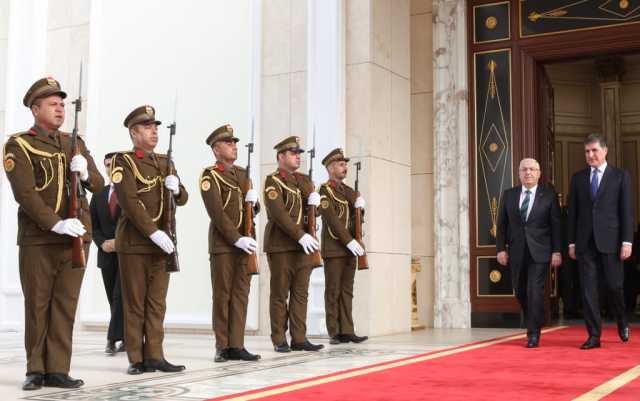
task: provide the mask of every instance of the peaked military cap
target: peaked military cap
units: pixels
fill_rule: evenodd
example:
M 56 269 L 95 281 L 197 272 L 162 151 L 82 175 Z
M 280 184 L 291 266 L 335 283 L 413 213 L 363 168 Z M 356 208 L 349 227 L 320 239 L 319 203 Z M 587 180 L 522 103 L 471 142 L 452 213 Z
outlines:
M 274 145 L 274 149 L 279 153 L 286 151 L 291 151 L 297 153 L 303 153 L 304 149 L 300 148 L 300 138 L 296 136 L 291 136 Z
M 239 138 L 233 136 L 233 132 L 234 132 L 233 128 L 230 124 L 226 124 L 217 128 L 207 137 L 206 142 L 209 146 L 213 146 L 216 142 L 224 140 L 231 140 L 235 142 L 239 142 Z
M 335 161 L 343 161 L 347 162 L 351 159 L 345 157 L 344 154 L 343 150 L 341 148 L 337 148 L 333 150 L 323 158 L 322 163 L 326 168 L 329 164 L 330 164 Z
M 23 101 L 23 105 L 30 108 L 34 102 L 38 99 L 54 95 L 58 95 L 64 100 L 67 96 L 66 92 L 62 91 L 60 83 L 52 77 L 48 77 L 37 80 L 35 83 L 33 83 L 24 96 Z
M 155 123 L 156 125 L 160 125 L 161 121 L 156 120 L 155 114 L 155 110 L 152 106 L 148 105 L 144 105 L 137 108 L 130 112 L 125 119 L 123 123 L 125 127 L 130 128 L 137 124 L 148 123 Z

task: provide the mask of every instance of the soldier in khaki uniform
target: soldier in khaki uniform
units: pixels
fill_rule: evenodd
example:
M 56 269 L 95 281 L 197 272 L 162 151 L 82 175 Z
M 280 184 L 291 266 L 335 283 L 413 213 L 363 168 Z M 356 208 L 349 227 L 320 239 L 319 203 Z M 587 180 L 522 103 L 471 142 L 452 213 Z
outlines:
M 83 187 L 95 193 L 103 189 L 104 181 L 83 141 L 79 137 L 77 142 L 80 154 L 76 155 L 72 146 L 70 134 L 59 131 L 65 119 L 65 103 L 66 93 L 62 91 L 59 82 L 52 78 L 44 78 L 35 82 L 24 96 L 23 104 L 31 110 L 34 117 L 34 126 L 27 131 L 12 135 L 4 145 L 3 164 L 15 198 L 19 205 L 18 220 L 19 271 L 25 303 L 25 345 L 27 357 L 27 376 L 23 386 L 23 390 L 35 390 L 45 386 L 73 388 L 82 386 L 84 381 L 68 377 L 72 347 L 72 334 L 78 298 L 85 268 L 71 268 L 72 237 L 83 236 L 86 254 L 89 248 L 91 224 L 87 198 L 80 198 L 83 212 L 79 219 L 68 218 L 69 200 L 69 179 L 71 172 L 78 172 Z
M 159 370 L 165 372 L 175 372 L 185 370 L 184 366 L 170 364 L 164 357 L 162 344 L 164 337 L 163 321 L 165 316 L 169 274 L 166 270 L 167 255 L 175 251 L 174 243 L 168 235 L 159 228 L 163 218 L 163 209 L 168 197 L 173 196 L 177 205 L 182 206 L 187 202 L 188 193 L 180 183 L 175 168 L 171 165 L 171 174 L 167 175 L 168 161 L 166 155 L 153 153 L 158 141 L 157 126 L 162 123 L 155 118 L 155 109 L 150 106 L 141 106 L 132 111 L 124 120 L 124 125 L 128 128 L 134 147 L 132 151 L 117 153 L 112 160 L 111 181 L 114 185 L 122 212 L 116 228 L 116 248 L 120 269 L 125 327 L 124 332 L 127 353 L 130 364 L 127 373 L 138 374 Z
M 212 132 L 205 141 L 211 147 L 217 163 L 205 169 L 200 178 L 200 190 L 207 211 L 211 220 L 209 227 L 209 246 L 211 277 L 213 292 L 213 310 L 212 319 L 216 340 L 216 349 L 215 362 L 224 362 L 228 360 L 258 361 L 261 356 L 252 354 L 244 348 L 244 334 L 250 285 L 250 275 L 247 269 L 247 254 L 254 254 L 257 249 L 257 243 L 253 237 L 244 236 L 244 202 L 251 202 L 254 206 L 254 214 L 259 211 L 257 191 L 251 189 L 251 182 L 245 169 L 233 164 L 237 159 L 237 143 L 239 139 L 233 135 L 233 128 L 229 125 L 223 125 Z
M 321 253 L 324 261 L 325 279 L 325 308 L 327 329 L 331 338 L 330 343 L 335 344 L 350 342 L 359 343 L 365 341 L 368 337 L 355 335 L 352 314 L 353 287 L 356 268 L 356 257 L 364 254 L 364 249 L 354 238 L 354 231 L 353 218 L 355 207 L 364 209 L 365 203 L 363 198 L 358 196 L 354 190 L 343 182 L 347 174 L 349 158 L 345 157 L 342 149 L 338 148 L 331 151 L 322 161 L 328 172 L 329 181 L 321 185 L 319 192 L 321 196 L 320 213 L 323 220 Z
M 307 207 L 317 207 L 320 203 L 320 197 L 315 190 L 314 185 L 307 175 L 296 172 L 300 165 L 300 154 L 305 151 L 299 147 L 299 137 L 292 136 L 278 143 L 274 148 L 277 152 L 278 170 L 265 179 L 265 201 L 268 217 L 264 239 L 264 248 L 267 255 L 271 274 L 270 293 L 271 338 L 276 352 L 288 352 L 293 350 L 317 351 L 323 348 L 322 344 L 314 345 L 306 339 L 306 319 L 309 281 L 312 268 L 310 259 L 306 256 L 320 248 L 317 240 L 304 231 Z M 291 339 L 291 348 L 287 343 L 285 334 L 289 322 Z

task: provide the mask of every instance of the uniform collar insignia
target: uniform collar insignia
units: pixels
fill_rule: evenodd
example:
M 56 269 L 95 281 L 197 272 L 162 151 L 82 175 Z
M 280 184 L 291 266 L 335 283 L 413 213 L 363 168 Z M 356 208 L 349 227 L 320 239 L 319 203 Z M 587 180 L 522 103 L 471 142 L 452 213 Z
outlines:
M 288 177 L 289 173 L 286 171 L 282 169 L 279 169 L 279 174 L 281 177 L 286 179 Z
M 139 149 L 136 149 L 135 152 L 135 156 L 139 159 L 140 159 L 144 158 L 145 154 L 145 152 Z
M 219 162 L 216 162 L 216 164 L 214 168 L 221 173 L 225 171 L 225 167 L 223 163 Z

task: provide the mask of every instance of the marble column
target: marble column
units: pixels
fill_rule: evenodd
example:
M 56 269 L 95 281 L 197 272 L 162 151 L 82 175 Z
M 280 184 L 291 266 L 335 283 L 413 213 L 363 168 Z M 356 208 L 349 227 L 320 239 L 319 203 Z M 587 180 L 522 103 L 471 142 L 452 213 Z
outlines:
M 469 178 L 468 137 L 469 133 L 468 120 L 468 78 L 466 5 L 464 0 L 433 0 L 433 36 L 434 132 L 435 236 L 435 290 L 434 327 L 463 328 L 470 327 L 470 297 L 469 282 L 470 276 L 469 245 L 469 209 L 468 182 Z
M 367 202 L 365 232 L 365 244 L 368 250 L 370 270 L 358 272 L 356 278 L 354 305 L 354 319 L 357 331 L 362 334 L 378 335 L 410 331 L 411 325 L 411 186 L 410 47 L 410 2 L 406 0 L 346 0 L 346 150 L 354 162 L 361 161 L 363 168 L 360 178 L 360 190 Z

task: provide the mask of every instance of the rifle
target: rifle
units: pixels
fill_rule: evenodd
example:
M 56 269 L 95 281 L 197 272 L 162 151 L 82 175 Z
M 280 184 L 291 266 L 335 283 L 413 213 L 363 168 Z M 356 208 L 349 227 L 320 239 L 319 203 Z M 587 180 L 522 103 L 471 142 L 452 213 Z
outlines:
M 362 228 L 363 222 L 362 209 L 356 207 L 354 215 L 355 238 L 362 246 L 364 249 L 363 234 Z M 369 268 L 367 257 L 365 250 L 365 254 L 357 257 L 357 270 L 365 270 Z M 355 190 L 356 194 L 356 198 L 360 196 L 359 189 L 359 172 L 361 168 L 361 162 L 355 162 L 356 169 Z
M 85 198 L 86 193 L 81 183 L 78 172 L 71 172 L 69 186 L 69 206 L 68 217 L 81 219 L 82 213 L 81 203 L 80 199 Z M 82 108 L 82 87 L 83 65 L 81 60 L 80 66 L 79 81 L 79 90 L 77 99 L 72 102 L 75 106 L 74 115 L 74 127 L 72 133 L 71 140 L 72 152 L 74 156 L 80 154 L 77 141 L 78 135 L 78 121 L 79 113 Z M 86 257 L 84 249 L 82 236 L 73 237 L 72 256 L 72 268 L 82 268 L 86 267 Z
M 254 229 L 254 214 L 253 203 L 245 201 L 243 206 L 244 208 L 244 213 L 243 217 L 244 221 L 244 236 L 253 237 Z M 245 182 L 245 188 L 242 189 L 245 194 L 252 188 L 252 185 L 250 176 L 251 166 L 251 158 L 254 148 L 254 122 L 252 119 L 251 134 L 251 140 L 246 146 L 248 151 L 246 172 L 247 176 L 247 180 Z M 249 274 L 254 275 L 259 274 L 257 258 L 257 252 L 249 255 L 248 254 L 247 267 Z
M 163 217 L 163 229 L 173 241 L 175 248 L 174 252 L 167 256 L 166 267 L 166 272 L 172 273 L 180 271 L 177 246 L 176 222 L 175 219 L 176 204 L 173 194 L 170 190 L 163 188 L 167 200 L 164 204 Z M 167 167 L 166 176 L 173 174 L 172 167 L 172 148 L 173 138 L 176 133 L 176 117 L 177 95 L 176 97 L 176 103 L 174 106 L 174 120 L 171 125 L 168 126 L 170 132 L 169 145 L 167 153 Z
M 316 239 L 316 206 L 307 205 L 307 233 Z M 309 159 L 309 180 L 311 181 L 314 191 L 316 186 L 313 183 L 313 160 L 315 157 L 315 142 L 316 134 L 315 127 L 314 125 L 313 138 L 313 146 L 308 152 L 310 156 Z M 311 254 L 311 258 L 312 268 L 319 267 L 323 265 L 321 256 L 319 251 L 315 251 L 315 252 Z

